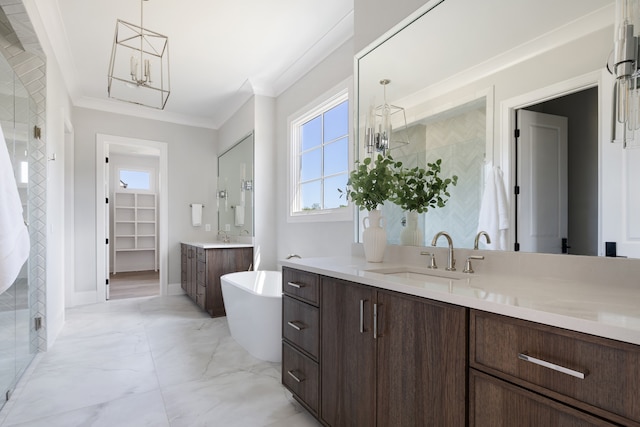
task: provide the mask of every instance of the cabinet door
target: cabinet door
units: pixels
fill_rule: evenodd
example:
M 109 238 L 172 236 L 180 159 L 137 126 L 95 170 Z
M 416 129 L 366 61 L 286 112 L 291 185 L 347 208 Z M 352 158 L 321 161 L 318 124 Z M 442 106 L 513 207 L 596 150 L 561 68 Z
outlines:
M 612 426 L 614 425 L 573 408 L 531 392 L 475 370 L 470 369 L 470 419 L 469 426 L 474 427 L 509 427 L 513 426 L 526 427 L 551 426 L 566 427 Z
M 247 248 L 211 249 L 206 250 L 207 264 L 206 300 L 205 305 L 206 309 L 212 317 L 225 316 L 226 314 L 224 306 L 220 281 L 220 277 L 225 274 L 242 271 L 247 271 L 251 266 L 253 262 L 253 248 Z
M 377 426 L 464 426 L 466 402 L 466 309 L 450 305 L 407 296 L 379 291 L 377 297 L 378 332 L 377 337 Z
M 321 418 L 331 427 L 350 426 L 375 426 L 375 366 L 376 356 L 372 325 L 372 309 L 375 292 L 368 287 L 329 278 L 323 277 L 321 288 L 321 334 L 322 338 L 321 353 Z
M 186 283 L 187 289 L 186 289 L 188 296 L 195 300 L 195 296 L 197 276 L 197 271 L 196 248 L 193 246 L 187 246 L 188 253 L 187 256 L 187 278 Z

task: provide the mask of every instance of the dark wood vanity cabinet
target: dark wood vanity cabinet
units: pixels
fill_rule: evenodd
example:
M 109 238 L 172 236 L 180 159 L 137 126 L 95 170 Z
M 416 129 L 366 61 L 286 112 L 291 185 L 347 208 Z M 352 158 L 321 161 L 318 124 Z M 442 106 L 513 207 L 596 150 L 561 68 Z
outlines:
M 323 421 L 333 426 L 419 426 L 423 425 L 464 426 L 466 421 L 466 309 L 441 303 L 334 279 L 321 277 L 322 356 L 321 360 L 322 374 L 321 413 Z
M 332 278 L 283 268 L 283 384 L 327 426 L 421 426 L 425 425 L 464 426 L 466 421 L 466 309 Z M 298 331 L 288 323 L 293 323 L 318 340 L 317 356 L 314 344 L 304 345 L 310 339 L 292 338 Z M 305 315 L 300 303 L 318 311 L 320 327 L 316 331 L 313 320 L 301 320 Z M 306 294 L 307 302 L 300 300 L 302 294 Z M 312 296 L 318 291 L 319 298 Z
M 640 426 L 640 346 L 505 316 L 407 295 L 285 267 L 283 271 L 283 384 L 324 424 L 330 426 L 469 426 L 473 427 L 606 426 Z
M 470 426 L 501 425 L 613 425 L 640 426 L 640 347 L 630 344 L 522 320 L 475 310 L 470 310 L 470 364 L 471 368 L 470 395 Z M 513 411 L 514 406 L 526 408 L 520 416 Z M 505 419 L 501 424 L 494 424 L 495 419 Z M 552 420 L 549 424 L 542 420 Z
M 206 248 L 182 243 L 181 248 L 181 287 L 194 302 L 213 317 L 224 316 L 225 312 L 220 281 L 221 276 L 228 273 L 250 270 L 253 260 L 253 247 Z
M 291 269 L 284 267 L 283 272 L 283 306 L 282 325 L 283 347 L 282 374 L 282 383 L 292 392 L 293 396 L 315 416 L 319 418 L 320 387 L 319 370 L 320 333 L 319 290 L 319 275 Z

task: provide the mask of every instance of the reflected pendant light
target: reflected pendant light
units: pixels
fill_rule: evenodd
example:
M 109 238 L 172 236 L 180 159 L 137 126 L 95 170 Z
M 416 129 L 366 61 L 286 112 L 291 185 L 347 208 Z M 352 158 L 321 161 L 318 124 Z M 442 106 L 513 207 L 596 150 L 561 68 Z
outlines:
M 365 124 L 365 145 L 367 153 L 380 152 L 384 154 L 391 149 L 391 140 L 393 132 L 392 121 L 393 114 L 401 113 L 403 120 L 403 127 L 404 139 L 397 141 L 393 141 L 402 144 L 409 144 L 408 140 L 406 114 L 404 108 L 388 104 L 387 100 L 386 89 L 387 85 L 392 82 L 388 79 L 383 79 L 379 82 L 383 87 L 383 104 L 376 107 L 370 105 Z
M 108 96 L 118 100 L 159 109 L 164 109 L 170 93 L 169 68 L 168 37 L 153 31 L 143 28 L 143 2 L 148 0 L 141 0 L 140 17 L 140 26 L 118 19 L 117 21 L 108 74 Z

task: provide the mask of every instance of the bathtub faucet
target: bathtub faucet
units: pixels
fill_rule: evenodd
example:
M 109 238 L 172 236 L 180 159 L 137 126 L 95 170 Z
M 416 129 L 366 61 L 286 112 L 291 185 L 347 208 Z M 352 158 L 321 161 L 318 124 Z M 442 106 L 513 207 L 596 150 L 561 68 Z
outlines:
M 287 261 L 288 259 L 297 258 L 302 259 L 300 258 L 302 257 L 297 254 L 290 254 L 286 257 Z

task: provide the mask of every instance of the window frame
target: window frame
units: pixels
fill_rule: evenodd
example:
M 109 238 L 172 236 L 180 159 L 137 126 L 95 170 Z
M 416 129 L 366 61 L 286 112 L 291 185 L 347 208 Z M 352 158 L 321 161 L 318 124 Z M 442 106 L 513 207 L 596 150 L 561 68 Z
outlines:
M 348 101 L 348 121 L 347 144 L 348 149 L 347 158 L 347 174 L 351 173 L 353 160 L 353 103 L 350 79 L 332 89 L 289 117 L 288 122 L 288 133 L 289 137 L 288 152 L 288 197 L 287 222 L 320 222 L 353 221 L 353 204 L 345 198 L 346 207 L 316 210 L 296 210 L 300 205 L 300 192 L 301 178 L 299 174 L 301 157 L 300 130 L 303 124 L 339 105 L 344 101 Z M 326 179 L 323 174 L 322 180 Z

